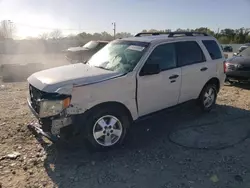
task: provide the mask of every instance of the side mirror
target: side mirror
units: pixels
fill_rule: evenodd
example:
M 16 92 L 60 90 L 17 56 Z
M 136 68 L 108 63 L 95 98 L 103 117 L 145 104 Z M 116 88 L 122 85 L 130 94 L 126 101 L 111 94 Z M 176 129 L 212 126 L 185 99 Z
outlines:
M 160 71 L 160 67 L 159 64 L 148 64 L 146 63 L 143 67 L 140 73 L 140 76 L 151 75 L 155 74 L 159 74 L 161 70 Z
M 233 53 L 233 56 L 237 56 L 239 54 L 237 53 Z

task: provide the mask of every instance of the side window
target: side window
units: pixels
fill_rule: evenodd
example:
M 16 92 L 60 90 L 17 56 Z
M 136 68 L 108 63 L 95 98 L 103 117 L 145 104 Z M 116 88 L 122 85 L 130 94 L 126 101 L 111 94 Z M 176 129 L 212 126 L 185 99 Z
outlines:
M 214 40 L 203 40 L 202 42 L 206 48 L 210 55 L 210 56 L 213 60 L 222 58 L 222 55 L 218 45 Z
M 151 64 L 158 63 L 162 71 L 169 69 L 174 68 L 177 66 L 175 50 L 175 44 L 173 43 L 166 43 L 168 44 L 163 44 L 158 46 L 153 50 L 148 59 L 146 62 Z
M 178 65 L 181 66 L 192 65 L 190 64 L 200 63 L 205 61 L 205 57 L 203 53 L 203 52 L 200 47 L 197 43 L 198 42 L 192 41 L 187 41 L 183 42 L 178 42 L 176 43 L 177 47 L 178 61 Z

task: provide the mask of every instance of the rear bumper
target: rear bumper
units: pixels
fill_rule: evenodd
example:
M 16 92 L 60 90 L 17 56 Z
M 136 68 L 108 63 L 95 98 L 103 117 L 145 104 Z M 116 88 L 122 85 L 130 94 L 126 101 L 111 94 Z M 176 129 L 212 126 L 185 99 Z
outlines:
M 232 78 L 230 79 L 243 80 L 250 80 L 250 71 L 230 71 L 226 73 L 227 78 L 229 79 Z

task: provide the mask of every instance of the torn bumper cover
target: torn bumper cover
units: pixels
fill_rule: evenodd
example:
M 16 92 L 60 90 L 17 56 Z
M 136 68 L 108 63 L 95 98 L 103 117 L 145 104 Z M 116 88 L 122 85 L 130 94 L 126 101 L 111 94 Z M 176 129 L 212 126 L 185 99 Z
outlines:
M 52 134 L 48 132 L 44 132 L 42 129 L 41 125 L 38 123 L 29 123 L 31 124 L 27 124 L 29 125 L 27 126 L 30 131 L 35 135 L 37 136 L 38 135 L 43 136 L 47 138 L 52 142 L 56 142 L 60 139 L 59 137 Z
M 29 124 L 28 127 L 34 134 L 38 134 L 43 136 L 47 138 L 53 142 L 59 140 L 60 136 L 60 129 L 67 126 L 71 125 L 73 123 L 72 118 L 73 117 L 58 116 L 58 115 L 54 117 L 51 117 L 42 123 L 43 124 L 37 123 L 39 122 Z M 28 101 L 28 105 L 31 111 L 37 119 L 41 122 L 42 122 L 41 119 L 38 114 L 34 109 L 31 104 L 30 100 L 28 98 L 27 103 Z

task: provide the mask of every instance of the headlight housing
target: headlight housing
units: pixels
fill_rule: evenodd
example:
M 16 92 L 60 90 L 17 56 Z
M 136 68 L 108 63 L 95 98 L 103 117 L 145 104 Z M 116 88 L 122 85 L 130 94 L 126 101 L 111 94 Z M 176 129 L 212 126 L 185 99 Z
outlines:
M 60 113 L 66 108 L 70 105 L 70 98 L 67 98 L 63 100 L 44 100 L 40 101 L 40 106 L 39 115 L 41 118 L 46 117 L 52 116 L 56 115 Z

